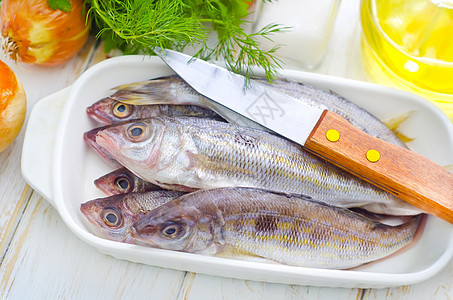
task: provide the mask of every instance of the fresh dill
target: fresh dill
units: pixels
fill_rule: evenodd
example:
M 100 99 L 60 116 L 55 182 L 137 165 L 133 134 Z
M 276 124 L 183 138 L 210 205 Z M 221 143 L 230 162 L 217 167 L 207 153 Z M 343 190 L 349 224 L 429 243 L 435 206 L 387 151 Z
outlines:
M 194 56 L 204 59 L 222 60 L 233 71 L 242 73 L 249 78 L 253 75 L 253 68 L 258 67 L 264 69 L 268 81 L 274 79 L 280 66 L 279 61 L 274 55 L 279 46 L 266 50 L 260 49 L 259 38 L 270 39 L 271 34 L 287 29 L 276 25 L 269 25 L 254 33 L 248 34 L 244 28 L 248 11 L 247 0 L 84 0 L 89 8 L 89 14 L 98 30 L 98 36 L 104 41 L 107 52 L 115 48 L 119 49 L 125 54 L 152 54 L 155 47 L 167 48 L 181 51 L 189 46 L 197 50 Z M 216 41 L 213 46 L 210 38 L 215 33 Z
M 66 12 L 70 12 L 71 8 L 71 4 L 69 0 L 48 0 L 49 6 L 54 10 L 59 9 Z M 0 2 L 1 4 L 1 0 Z

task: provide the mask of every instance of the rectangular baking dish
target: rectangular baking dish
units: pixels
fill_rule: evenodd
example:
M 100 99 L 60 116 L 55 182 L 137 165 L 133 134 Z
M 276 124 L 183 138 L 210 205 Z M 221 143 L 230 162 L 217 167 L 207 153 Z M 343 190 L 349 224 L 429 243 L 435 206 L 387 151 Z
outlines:
M 112 171 L 83 140 L 83 133 L 99 125 L 87 116 L 85 109 L 94 102 L 112 93 L 110 89 L 121 84 L 174 74 L 159 58 L 143 56 L 122 56 L 109 59 L 94 66 L 81 75 L 74 85 L 39 101 L 32 110 L 26 131 L 22 157 L 22 173 L 27 182 L 56 208 L 62 219 L 74 234 L 103 253 L 125 260 L 167 268 L 242 279 L 290 284 L 360 288 L 381 288 L 412 284 L 428 279 L 438 272 L 450 261 L 453 251 L 453 226 L 435 217 L 429 216 L 422 236 L 413 247 L 386 259 L 351 270 L 332 270 L 243 261 L 156 249 L 106 240 L 91 234 L 79 209 L 81 203 L 104 195 L 94 186 L 93 180 Z M 392 118 L 408 112 L 414 112 L 399 128 L 400 132 L 414 140 L 407 144 L 413 150 L 444 166 L 453 165 L 453 126 L 446 116 L 432 104 L 422 98 L 409 93 L 369 83 L 297 71 L 281 71 L 281 77 L 307 83 L 322 89 L 333 91 L 366 109 L 382 120 Z

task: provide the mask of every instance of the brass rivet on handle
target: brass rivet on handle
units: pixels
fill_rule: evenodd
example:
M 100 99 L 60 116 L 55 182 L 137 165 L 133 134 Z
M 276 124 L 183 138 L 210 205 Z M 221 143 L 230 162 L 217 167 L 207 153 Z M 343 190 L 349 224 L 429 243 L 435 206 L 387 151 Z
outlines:
M 371 162 L 377 162 L 380 158 L 380 153 L 376 150 L 374 149 L 369 150 L 366 154 L 366 158 Z
M 338 131 L 334 129 L 331 129 L 326 132 L 326 138 L 331 142 L 335 142 L 339 140 L 340 136 L 340 135 Z

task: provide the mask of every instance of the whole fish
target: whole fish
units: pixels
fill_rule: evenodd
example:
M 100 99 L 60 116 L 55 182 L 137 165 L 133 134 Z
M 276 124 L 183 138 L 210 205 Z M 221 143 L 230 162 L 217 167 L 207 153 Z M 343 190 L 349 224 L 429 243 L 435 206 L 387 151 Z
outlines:
M 376 222 L 354 212 L 322 203 L 303 196 L 293 195 L 248 188 L 221 188 L 223 189 L 202 190 L 181 196 L 140 217 L 133 225 L 133 235 L 142 241 L 155 247 L 172 250 L 209 255 L 216 255 L 232 258 L 260 257 L 272 261 L 288 265 L 310 267 L 343 269 L 350 268 L 385 257 L 401 249 L 412 241 L 423 218 L 422 215 L 412 218 L 407 222 L 394 227 Z
M 217 103 L 210 100 L 197 92 L 183 80 L 178 76 L 169 76 L 150 80 L 131 83 L 116 87 L 117 93 L 111 98 L 125 103 L 134 104 L 188 104 L 204 106 L 212 109 L 230 123 L 264 130 L 265 128 L 258 124 Z M 334 112 L 342 116 L 346 119 L 353 125 L 363 131 L 373 136 L 402 147 L 407 148 L 404 142 L 391 130 L 387 126 L 374 116 L 364 109 L 335 93 L 330 91 L 324 91 L 309 85 L 294 81 L 284 80 L 275 80 L 272 84 L 264 79 L 256 79 L 257 82 L 268 85 L 271 88 L 291 96 L 312 106 L 317 106 Z
M 186 117 L 157 117 L 109 127 L 97 133 L 96 142 L 123 165 L 140 177 L 164 188 L 188 191 L 199 189 L 240 186 L 262 188 L 281 192 L 303 194 L 336 206 L 345 207 L 361 207 L 371 212 L 392 215 L 412 215 L 421 213 L 421 210 L 333 165 L 303 149 L 303 147 L 279 136 L 267 132 L 212 120 Z
M 99 236 L 111 240 L 135 244 L 143 244 L 131 236 L 131 225 L 141 216 L 165 203 L 182 195 L 184 193 L 172 191 L 161 190 L 159 191 L 152 191 L 144 193 L 132 193 L 116 195 L 104 198 L 95 199 L 82 204 L 80 209 L 83 214 L 90 223 L 92 231 Z
M 97 101 L 86 109 L 88 115 L 99 123 L 105 125 L 109 125 L 134 119 L 150 118 L 151 117 L 164 115 L 165 116 L 183 116 L 206 117 L 212 118 L 220 121 L 224 120 L 221 117 L 210 109 L 195 105 L 168 105 L 164 104 L 146 105 L 133 105 L 117 101 L 109 97 Z M 121 92 L 115 93 L 120 96 Z M 111 96 L 115 98 L 115 94 Z
M 112 89 L 118 91 L 109 97 L 117 101 L 133 105 L 154 105 L 158 104 L 175 105 L 194 105 L 204 107 L 210 109 L 227 121 L 234 124 L 254 128 L 265 129 L 264 127 L 249 119 L 225 107 L 220 105 L 201 95 L 178 76 L 173 76 L 161 77 L 146 81 L 136 82 L 125 84 Z
M 143 180 L 135 175 L 127 169 L 123 167 L 107 174 L 99 178 L 94 181 L 95 185 L 108 196 L 127 193 L 136 192 L 145 192 L 159 190 L 162 188 L 149 182 Z

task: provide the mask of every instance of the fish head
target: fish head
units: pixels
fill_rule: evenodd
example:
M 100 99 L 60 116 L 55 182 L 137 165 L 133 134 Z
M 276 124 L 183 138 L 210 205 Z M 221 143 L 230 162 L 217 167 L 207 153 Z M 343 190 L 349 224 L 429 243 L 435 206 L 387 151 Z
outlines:
M 110 166 L 115 168 L 119 168 L 123 166 L 108 152 L 99 145 L 96 141 L 96 136 L 98 132 L 108 127 L 109 126 L 103 126 L 105 127 L 100 127 L 92 129 L 84 133 L 84 138 L 85 142 L 91 146 L 93 150 L 95 150 L 98 155 Z
M 96 121 L 104 125 L 108 125 L 120 122 L 129 120 L 134 118 L 135 112 L 135 106 L 133 105 L 117 101 L 109 97 L 107 97 L 96 102 L 87 108 L 86 111 L 89 116 Z
M 123 194 L 128 193 L 134 191 L 135 187 L 135 178 L 126 168 L 121 168 L 103 176 L 99 178 L 94 181 L 95 185 L 107 195 L 112 195 Z
M 81 205 L 80 209 L 82 213 L 91 224 L 91 229 L 100 236 L 104 237 L 111 240 L 123 242 L 128 242 L 131 237 L 130 230 L 133 219 L 131 214 L 123 204 L 123 195 L 116 195 L 110 197 L 97 199 L 86 202 Z
M 195 207 L 181 206 L 179 198 L 165 204 L 142 216 L 132 225 L 132 235 L 136 238 L 143 242 L 159 248 L 170 250 L 181 251 L 193 253 L 201 252 L 209 247 L 212 242 L 211 226 L 203 222 L 199 222 L 201 215 L 199 210 Z
M 148 174 L 152 169 L 158 157 L 162 136 L 161 124 L 149 119 L 147 120 L 136 120 L 115 125 L 110 126 L 98 132 L 96 136 L 96 143 L 108 152 L 118 161 L 124 166 L 136 174 Z

